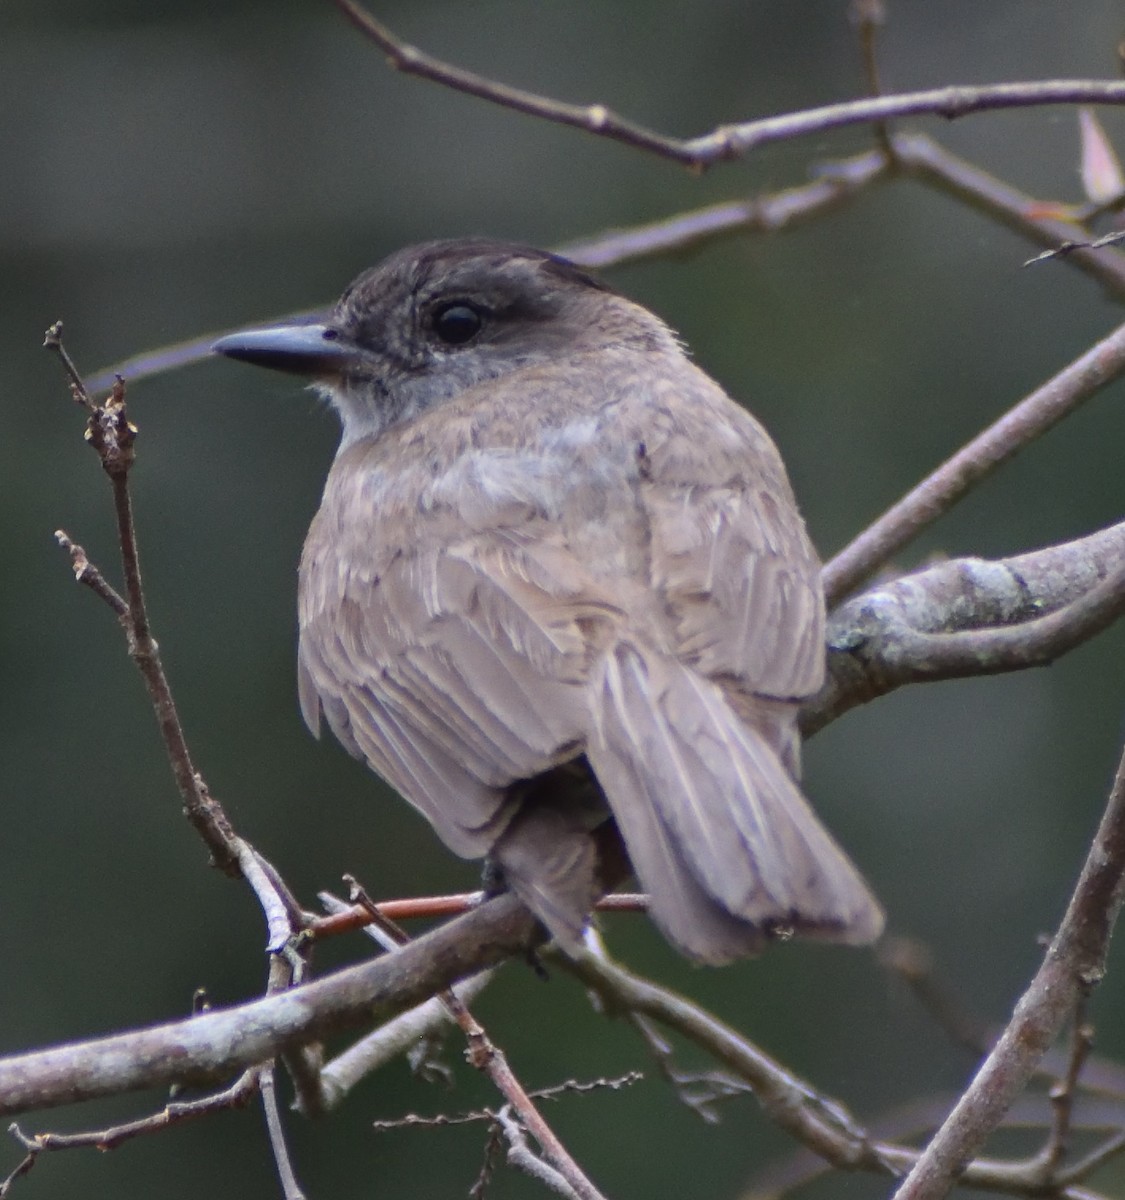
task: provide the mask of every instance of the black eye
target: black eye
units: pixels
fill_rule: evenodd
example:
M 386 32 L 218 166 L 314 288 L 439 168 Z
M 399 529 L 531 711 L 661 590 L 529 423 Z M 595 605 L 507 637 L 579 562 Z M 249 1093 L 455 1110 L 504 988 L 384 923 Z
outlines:
M 477 309 L 464 302 L 455 302 L 436 310 L 433 317 L 433 328 L 438 337 L 448 345 L 459 345 L 467 343 L 480 331 L 483 323 L 483 316 Z

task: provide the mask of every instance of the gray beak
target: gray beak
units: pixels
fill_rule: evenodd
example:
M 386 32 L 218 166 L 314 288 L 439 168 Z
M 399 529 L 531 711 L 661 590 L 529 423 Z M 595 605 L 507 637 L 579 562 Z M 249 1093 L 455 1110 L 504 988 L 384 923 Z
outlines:
M 357 345 L 341 335 L 338 330 L 323 324 L 300 324 L 251 329 L 225 336 L 212 345 L 213 352 L 241 361 L 267 368 L 310 377 L 336 376 L 363 354 Z

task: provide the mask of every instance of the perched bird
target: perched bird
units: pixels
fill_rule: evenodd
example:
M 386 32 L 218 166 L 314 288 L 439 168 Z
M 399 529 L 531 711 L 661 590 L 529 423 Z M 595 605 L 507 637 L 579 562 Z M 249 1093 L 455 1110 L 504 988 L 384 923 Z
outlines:
M 799 789 L 798 706 L 823 682 L 824 608 L 818 565 L 776 448 L 758 422 L 694 365 L 665 323 L 560 256 L 489 240 L 451 240 L 406 248 L 355 279 L 324 324 L 287 325 L 232 334 L 214 345 L 219 354 L 307 377 L 339 413 L 344 432 L 300 565 L 299 691 L 305 721 L 317 733 L 323 716 L 340 741 L 419 809 L 458 856 L 484 857 L 564 947 L 575 947 L 603 884 L 593 831 L 612 817 L 660 930 L 691 959 L 714 964 L 759 951 L 768 937 L 795 933 L 859 945 L 879 936 L 883 914 L 859 874 L 816 817 Z

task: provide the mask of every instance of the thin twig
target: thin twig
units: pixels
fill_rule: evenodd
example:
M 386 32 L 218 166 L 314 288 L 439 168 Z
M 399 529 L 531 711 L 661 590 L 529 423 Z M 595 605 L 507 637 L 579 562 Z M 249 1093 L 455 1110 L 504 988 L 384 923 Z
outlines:
M 737 234 L 767 234 L 793 229 L 835 210 L 873 185 L 904 174 L 996 220 L 1028 241 L 1055 251 L 1069 241 L 1066 262 L 1097 280 L 1115 298 L 1125 298 L 1125 255 L 1096 247 L 1084 248 L 1073 240 L 1074 222 L 1037 214 L 1037 201 L 947 150 L 928 136 L 895 133 L 891 139 L 892 156 L 878 149 L 848 158 L 812 164 L 811 181 L 791 188 L 695 209 L 653 222 L 602 233 L 557 247 L 556 252 L 594 270 L 691 251 L 715 240 Z M 152 377 L 211 358 L 211 346 L 229 328 L 141 353 L 98 371 L 89 382 L 92 392 L 109 387 L 117 375 L 130 382 Z M 331 305 L 277 315 L 263 324 L 323 320 Z
M 478 1176 L 469 1190 L 469 1200 L 484 1200 L 496 1168 L 496 1164 L 505 1144 L 504 1132 L 499 1123 L 493 1120 L 490 1125 L 486 1141 L 482 1163 Z
M 496 1120 L 502 1130 L 507 1141 L 507 1161 L 514 1166 L 567 1200 L 582 1200 L 583 1192 L 573 1186 L 566 1174 L 533 1153 L 527 1143 L 523 1127 L 514 1117 L 508 1105 L 497 1112 Z
M 1060 926 L 1033 981 L 1019 1001 L 1012 1018 L 996 1046 L 895 1195 L 895 1200 L 936 1200 L 944 1196 L 1002 1118 L 1009 1104 L 1024 1086 L 1079 999 L 1102 978 L 1109 939 L 1125 893 L 1125 757 L 1123 753 L 1100 825 Z
M 859 36 L 863 68 L 869 95 L 875 98 L 883 93 L 876 49 L 878 32 L 887 20 L 884 0 L 851 0 L 849 7 L 849 17 Z M 893 145 L 888 125 L 884 120 L 875 124 L 873 131 L 881 153 L 889 162 L 893 157 Z
M 874 184 L 892 178 L 893 170 L 879 151 L 869 151 L 858 156 L 813 165 L 810 182 L 786 189 L 688 211 L 665 219 L 604 233 L 557 247 L 554 251 L 590 269 L 603 269 L 643 260 L 690 251 L 720 238 L 736 234 L 773 233 L 792 229 L 833 211 Z M 137 354 L 96 372 L 90 379 L 90 391 L 105 389 L 119 376 L 129 383 L 151 378 L 213 358 L 212 345 L 231 329 L 227 328 Z M 273 325 L 326 319 L 332 305 L 328 304 L 281 314 L 260 323 Z
M 390 67 L 530 116 L 579 129 L 640 149 L 698 170 L 719 161 L 738 158 L 765 144 L 859 124 L 876 124 L 892 118 L 915 115 L 933 115 L 951 119 L 986 110 L 1061 104 L 1125 104 L 1125 83 L 1117 81 L 1065 80 L 1036 81 L 978 86 L 951 86 L 919 92 L 869 98 L 719 127 L 707 135 L 685 140 L 672 138 L 622 118 L 601 104 L 573 105 L 505 85 L 436 58 L 404 42 L 352 0 L 332 0 L 349 21 L 385 53 Z
M 485 898 L 485 892 L 476 892 L 380 901 L 374 903 L 375 908 L 381 916 L 393 922 L 416 919 L 428 919 L 458 915 L 479 906 Z M 361 929 L 371 924 L 373 919 L 370 911 L 365 905 L 333 906 L 330 915 L 310 919 L 305 930 L 307 936 L 318 940 Z M 595 906 L 598 912 L 646 912 L 648 905 L 647 896 L 642 893 L 612 893 L 601 898 Z M 329 894 L 321 893 L 322 900 Z
M 1058 1181 L 1065 1185 L 1085 1178 L 1095 1170 L 1100 1168 L 1112 1159 L 1125 1152 L 1125 1129 L 1113 1134 L 1088 1153 L 1077 1159 L 1067 1168 L 1058 1173 Z
M 553 960 L 603 999 L 609 1014 L 619 1011 L 644 1014 L 674 1029 L 701 1046 L 752 1087 L 765 1112 L 779 1126 L 838 1165 L 860 1166 L 871 1154 L 862 1130 L 841 1105 L 825 1098 L 730 1027 L 688 999 L 659 986 L 598 955 L 588 953 L 574 959 L 557 953 Z
M 751 1094 L 752 1086 L 727 1071 L 713 1070 L 687 1072 L 678 1067 L 672 1046 L 662 1034 L 654 1021 L 639 1013 L 629 1012 L 627 1017 L 642 1039 L 655 1061 L 660 1074 L 674 1090 L 679 1100 L 706 1123 L 714 1125 L 720 1122 L 718 1102 Z
M 472 1066 L 484 1073 L 506 1099 L 524 1127 L 532 1134 L 546 1158 L 552 1172 L 562 1178 L 578 1200 L 603 1200 L 602 1196 L 545 1120 L 527 1091 L 512 1070 L 503 1050 L 493 1042 L 459 995 L 450 987 L 440 991 L 440 998 L 465 1037 L 468 1047 L 468 1060 Z M 383 914 L 355 880 L 349 879 L 352 893 L 349 900 L 366 908 L 373 919 L 373 929 L 381 929 L 402 946 L 409 944 L 410 938 Z
M 1060 1171 L 1053 1180 L 1044 1181 L 1038 1172 L 1037 1158 L 1012 1163 L 980 1159 L 970 1166 L 966 1186 L 1025 1197 L 1042 1196 L 1057 1200 L 1088 1200 L 1095 1194 L 1075 1185 L 1075 1181 L 1085 1178 L 1121 1149 L 1113 1145 L 1119 1137 L 1120 1107 L 1107 1121 L 1114 1125 L 1114 1135 L 1104 1139 L 1092 1152 L 1097 1158 L 1082 1157 L 1080 1172 Z M 836 1166 L 803 1146 L 758 1170 L 738 1200 L 786 1200 L 814 1181 L 833 1172 Z M 869 1131 L 879 1139 L 878 1145 L 896 1144 L 901 1146 L 924 1136 L 938 1126 L 957 1097 L 936 1094 L 897 1107 L 872 1119 Z M 1018 1098 L 1004 1118 L 1004 1130 L 1040 1130 L 1044 1127 L 1043 1097 L 1037 1093 Z M 1078 1126 L 1089 1131 L 1105 1127 L 1103 1122 L 1085 1120 Z
M 280 953 L 293 936 L 294 930 L 301 927 L 302 915 L 292 902 L 292 897 L 274 867 L 251 846 L 241 839 L 235 839 L 234 848 L 237 854 L 239 871 L 255 893 L 267 924 L 267 951 L 274 954 Z
M 438 997 L 431 997 L 422 1004 L 403 1013 L 361 1038 L 325 1065 L 319 1074 L 319 1093 L 323 1108 L 328 1110 L 337 1106 L 359 1081 L 389 1062 L 401 1057 L 420 1042 L 452 1023 L 452 1017 L 448 1009 Z M 456 992 L 468 1004 L 492 979 L 493 971 L 485 971 L 457 985 Z M 367 914 L 358 906 L 349 906 L 330 894 L 321 892 L 320 899 L 329 911 L 350 914 L 359 910 L 367 921 Z
M 1046 248 L 1056 248 L 1082 228 L 1070 220 L 1046 214 L 1041 203 L 977 166 L 958 157 L 927 135 L 895 133 L 893 141 L 895 166 L 900 172 L 998 222 L 1028 242 Z M 1125 300 L 1125 254 L 1109 248 L 1077 249 L 1066 257 L 1067 264 L 1095 278 L 1112 298 Z
M 1037 255 L 1025 261 L 1022 265 L 1028 267 L 1054 258 L 1067 256 L 1078 250 L 1096 250 L 1125 241 L 1125 231 L 1118 230 L 1091 240 L 1065 240 L 1052 249 L 1044 251 Z
M 288 986 L 303 964 L 295 956 L 284 964 L 279 956 L 300 921 L 300 911 L 276 871 L 236 834 L 195 769 L 148 618 L 128 478 L 135 459 L 136 428 L 128 419 L 123 380 L 115 379 L 110 396 L 100 404 L 92 402 L 62 342 L 61 322 L 47 332 L 45 344 L 59 356 L 70 380 L 72 392 L 89 414 L 86 437 L 97 453 L 111 483 L 125 583 L 125 599 L 120 596 L 89 561 L 83 549 L 61 532 L 55 536 L 70 555 L 76 578 L 90 588 L 112 608 L 125 630 L 129 651 L 146 684 L 187 815 L 208 846 L 214 861 L 229 873 L 240 873 L 255 891 L 267 922 L 269 948 L 277 953 L 271 961 L 269 991 L 274 993 Z M 303 1200 L 286 1150 L 274 1093 L 273 1062 L 254 1068 L 254 1086 L 261 1084 L 271 1143 L 287 1200 Z M 293 1074 L 299 1085 L 308 1079 L 309 1073 L 296 1068 Z M 294 1068 L 304 1067 L 303 1051 L 294 1051 Z
M 268 1136 L 280 1183 L 284 1200 L 305 1200 L 305 1195 L 297 1180 L 290 1156 L 277 1100 L 274 1067 L 270 1064 L 261 1070 L 261 1093 Z
M 823 578 L 830 607 L 840 601 L 918 534 L 945 513 L 978 482 L 1073 411 L 1125 370 L 1125 325 L 1121 326 L 1072 362 L 963 447 L 860 534 L 824 567 Z
M 922 1151 L 874 1139 L 839 1101 L 822 1094 L 763 1053 L 748 1040 L 691 1001 L 593 954 L 574 959 L 555 953 L 553 960 L 601 998 L 607 1013 L 644 1013 L 702 1048 L 751 1085 L 768 1118 L 836 1168 L 902 1176 L 922 1157 Z M 1060 1200 L 1089 1200 L 1095 1194 L 1075 1186 L 1079 1177 L 1072 1172 L 1045 1185 L 1038 1158 L 1010 1161 L 982 1158 L 965 1165 L 959 1177 L 963 1185 L 1014 1195 L 1048 1194 Z M 1108 1144 L 1100 1149 L 1110 1154 L 1118 1151 Z
M 981 1058 L 988 1053 L 994 1041 L 986 1024 L 969 1013 L 937 976 L 928 947 L 911 938 L 887 936 L 881 940 L 876 951 L 880 965 L 905 982 L 924 1008 L 953 1043 Z
M 129 610 L 126 601 L 108 582 L 97 567 L 90 562 L 84 548 L 71 540 L 64 530 L 56 530 L 54 535 L 57 542 L 70 556 L 76 581 L 88 587 L 111 608 L 118 617 L 127 621 Z
M 875 184 L 892 179 L 895 168 L 880 151 L 868 151 L 858 156 L 816 164 L 811 170 L 812 180 L 790 188 L 708 206 L 621 230 L 613 230 L 560 246 L 556 252 L 586 268 L 601 269 L 694 250 L 716 240 L 738 234 L 762 234 L 788 231 L 833 212 Z
M 1086 1016 L 1088 997 L 1084 992 L 1078 997 L 1073 1018 L 1071 1049 L 1063 1077 L 1050 1088 L 1049 1097 L 1052 1110 L 1052 1119 L 1048 1136 L 1039 1157 L 1045 1179 L 1049 1181 L 1055 1177 L 1062 1162 L 1068 1151 L 1072 1129 L 1073 1109 L 1081 1075 L 1092 1049 L 1094 1032 L 1093 1026 L 1087 1023 Z
M 216 865 L 231 875 L 238 871 L 236 836 L 229 822 L 195 769 L 150 624 L 146 608 L 128 478 L 135 458 L 136 427 L 130 422 L 126 406 L 124 382 L 117 378 L 109 397 L 101 404 L 92 403 L 61 340 L 62 322 L 48 329 L 44 344 L 61 358 L 73 391 L 89 414 L 85 438 L 95 450 L 111 483 L 125 586 L 125 613 L 121 610 L 120 597 L 102 581 L 101 573 L 91 567 L 84 553 L 64 536 L 58 540 L 71 554 L 77 576 L 110 605 L 125 629 L 130 654 L 144 680 L 188 818 L 203 839 Z M 80 552 L 82 570 L 74 554 Z
M 451 1115 L 443 1113 L 426 1116 L 411 1113 L 401 1117 L 379 1120 L 372 1123 L 372 1127 L 380 1132 L 410 1128 L 431 1128 L 457 1126 L 496 1120 L 496 1111 L 490 1108 L 481 1108 Z M 615 1078 L 602 1077 L 592 1080 L 582 1081 L 571 1079 L 559 1084 L 537 1089 L 529 1093 L 533 1099 L 556 1100 L 568 1095 L 590 1093 L 603 1090 L 617 1091 L 641 1081 L 645 1077 L 640 1071 L 630 1071 Z
M 0 1200 L 7 1196 L 13 1182 L 32 1168 L 43 1153 L 83 1148 L 95 1148 L 101 1151 L 109 1151 L 132 1139 L 160 1131 L 220 1111 L 246 1107 L 259 1089 L 259 1072 L 253 1069 L 242 1074 L 232 1085 L 216 1093 L 188 1101 L 171 1102 L 158 1112 L 108 1128 L 70 1133 L 44 1132 L 28 1135 L 15 1123 L 8 1129 L 26 1151 L 26 1157 L 0 1184 Z
M 60 319 L 47 329 L 44 336 L 43 347 L 54 353 L 59 359 L 67 376 L 74 400 L 89 412 L 94 413 L 95 406 L 88 393 L 80 374 L 63 343 L 63 323 Z M 107 382 L 107 387 L 112 383 L 112 379 Z

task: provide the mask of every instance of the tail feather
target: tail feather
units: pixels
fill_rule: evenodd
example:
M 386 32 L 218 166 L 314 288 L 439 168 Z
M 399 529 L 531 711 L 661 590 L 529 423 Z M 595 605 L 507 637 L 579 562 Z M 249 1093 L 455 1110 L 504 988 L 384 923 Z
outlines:
M 857 944 L 873 941 L 882 929 L 883 915 L 863 879 L 814 814 L 765 733 L 736 716 L 719 687 L 676 660 L 622 643 L 605 656 L 593 707 L 595 722 L 586 753 L 609 801 L 640 880 L 650 894 L 654 918 L 673 942 L 698 960 L 716 962 L 753 952 L 771 929 L 787 928 L 811 936 Z

